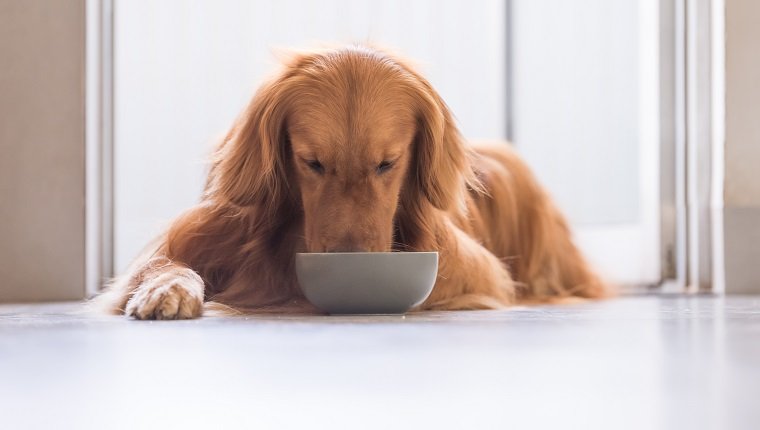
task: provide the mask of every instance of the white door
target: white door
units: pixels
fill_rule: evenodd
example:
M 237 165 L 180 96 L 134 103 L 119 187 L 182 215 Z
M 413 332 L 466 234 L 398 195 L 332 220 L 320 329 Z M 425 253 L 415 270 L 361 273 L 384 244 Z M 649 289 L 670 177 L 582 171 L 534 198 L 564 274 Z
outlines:
M 625 284 L 655 284 L 660 278 L 659 221 L 658 3 L 654 0 L 630 1 L 591 0 L 567 2 L 562 0 L 513 0 L 511 12 L 512 81 L 511 114 L 512 140 L 569 218 L 575 232 L 577 242 L 588 256 L 609 279 Z

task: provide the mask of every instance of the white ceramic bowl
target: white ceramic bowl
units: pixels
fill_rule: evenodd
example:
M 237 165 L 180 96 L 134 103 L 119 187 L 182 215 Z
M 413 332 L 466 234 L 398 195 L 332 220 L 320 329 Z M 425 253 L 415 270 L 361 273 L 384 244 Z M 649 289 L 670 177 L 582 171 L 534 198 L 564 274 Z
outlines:
M 296 270 L 299 283 L 307 299 L 321 310 L 333 314 L 401 314 L 420 304 L 430 295 L 436 280 L 438 268 L 438 252 L 383 252 L 381 253 L 297 253 L 296 258 Z

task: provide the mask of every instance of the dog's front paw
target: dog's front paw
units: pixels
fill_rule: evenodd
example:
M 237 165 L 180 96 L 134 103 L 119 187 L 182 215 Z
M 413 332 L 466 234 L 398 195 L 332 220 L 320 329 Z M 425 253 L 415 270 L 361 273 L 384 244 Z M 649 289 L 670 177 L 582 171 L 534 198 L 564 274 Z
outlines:
M 203 291 L 204 285 L 200 276 L 190 269 L 184 268 L 179 270 L 172 270 L 145 281 L 136 289 L 126 305 L 125 313 L 138 319 L 187 319 L 201 316 L 204 295 Z

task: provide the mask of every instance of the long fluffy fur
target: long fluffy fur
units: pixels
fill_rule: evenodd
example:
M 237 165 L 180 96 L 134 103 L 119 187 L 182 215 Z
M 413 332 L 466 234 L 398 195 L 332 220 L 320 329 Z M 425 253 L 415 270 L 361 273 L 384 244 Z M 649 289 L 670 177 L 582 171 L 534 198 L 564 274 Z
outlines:
M 551 302 L 575 298 L 602 298 L 611 292 L 591 269 L 573 243 L 567 223 L 523 162 L 505 142 L 472 148 L 465 144 L 445 103 L 427 81 L 403 61 L 376 50 L 356 46 L 335 50 L 317 51 L 294 56 L 278 75 L 260 89 L 215 151 L 202 201 L 175 220 L 167 232 L 150 244 L 123 276 L 117 277 L 93 303 L 100 308 L 145 319 L 191 318 L 201 315 L 203 300 L 207 309 L 219 312 L 316 312 L 299 291 L 294 272 L 294 254 L 306 249 L 303 230 L 304 212 L 298 192 L 298 176 L 294 173 L 286 127 L 291 106 L 298 101 L 297 90 L 312 89 L 307 80 L 327 70 L 337 71 L 334 80 L 365 79 L 384 73 L 402 80 L 413 101 L 408 109 L 416 113 L 417 128 L 405 185 L 399 194 L 393 222 L 395 250 L 437 250 L 440 254 L 439 278 L 431 296 L 419 309 L 494 309 L 518 303 Z

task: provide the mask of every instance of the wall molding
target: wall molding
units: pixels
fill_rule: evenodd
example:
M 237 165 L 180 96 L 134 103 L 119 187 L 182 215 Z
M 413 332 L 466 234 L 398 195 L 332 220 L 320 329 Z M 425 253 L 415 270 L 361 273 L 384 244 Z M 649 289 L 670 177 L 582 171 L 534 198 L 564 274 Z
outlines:
M 91 296 L 99 291 L 105 280 L 113 276 L 113 78 L 113 0 L 86 0 L 86 44 L 85 91 L 85 171 L 85 194 L 86 198 L 85 219 L 85 290 L 87 296 Z

